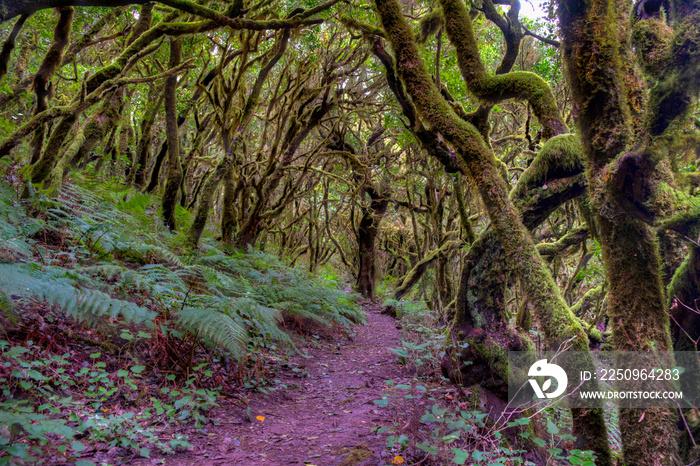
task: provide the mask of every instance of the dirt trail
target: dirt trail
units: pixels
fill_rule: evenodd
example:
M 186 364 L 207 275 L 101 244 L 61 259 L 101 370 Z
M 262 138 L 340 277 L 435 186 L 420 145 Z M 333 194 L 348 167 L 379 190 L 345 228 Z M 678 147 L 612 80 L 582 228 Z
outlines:
M 221 425 L 209 426 L 189 437 L 195 449 L 161 459 L 143 460 L 132 464 L 201 465 L 366 465 L 391 464 L 395 454 L 387 451 L 385 437 L 370 431 L 372 427 L 391 424 L 393 409 L 377 407 L 373 402 L 389 391 L 384 381 L 390 379 L 400 384 L 410 376 L 396 361 L 396 355 L 388 349 L 402 346 L 395 319 L 380 314 L 380 305 L 367 304 L 366 308 L 368 321 L 365 326 L 357 326 L 351 338 L 321 339 L 317 344 L 303 348 L 309 357 L 295 356 L 273 376 L 287 386 L 268 395 L 256 394 L 248 399 L 253 421 L 249 421 L 244 407 L 239 404 L 221 402 L 221 407 L 211 413 Z M 404 406 L 397 409 L 405 414 L 418 406 Z

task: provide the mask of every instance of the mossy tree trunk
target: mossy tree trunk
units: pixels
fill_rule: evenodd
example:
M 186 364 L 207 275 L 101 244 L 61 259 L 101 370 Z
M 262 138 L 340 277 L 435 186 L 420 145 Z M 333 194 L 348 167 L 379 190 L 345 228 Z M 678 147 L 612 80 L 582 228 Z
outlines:
M 657 189 L 656 167 L 667 155 L 675 133 L 699 91 L 700 51 L 699 47 L 700 2 L 689 0 L 672 2 L 666 14 L 671 21 L 671 28 L 659 11 L 660 3 L 640 2 L 635 15 L 631 14 L 631 3 L 618 0 L 595 0 L 591 2 L 559 0 L 559 17 L 563 34 L 563 56 L 577 111 L 576 121 L 580 130 L 585 153 L 592 207 L 599 236 L 609 285 L 608 310 L 615 349 L 633 351 L 660 351 L 672 349 L 656 232 L 650 226 L 656 213 L 647 206 Z M 620 425 L 624 457 L 626 464 L 673 464 L 677 459 L 677 442 L 676 413 L 660 409 L 630 410 L 620 411 Z M 636 74 L 628 38 L 632 27 L 635 49 L 646 78 L 656 82 L 644 100 L 644 83 Z
M 58 9 L 59 13 L 59 19 L 54 31 L 53 40 L 34 78 L 33 82 L 36 98 L 34 113 L 36 115 L 48 109 L 48 100 L 51 93 L 51 79 L 61 63 L 64 51 L 68 44 L 74 12 L 73 7 L 63 7 Z M 33 183 L 42 182 L 48 178 L 53 168 L 53 164 L 37 164 L 40 159 L 44 140 L 45 126 L 41 125 L 35 130 L 32 144 L 33 151 L 30 163 L 34 164 L 31 174 Z
M 0 80 L 7 73 L 9 61 L 16 44 L 16 40 L 26 21 L 29 18 L 30 14 L 23 14 L 18 18 L 8 36 L 3 43 L 0 52 Z
M 382 218 L 385 215 L 389 202 L 387 185 L 383 189 L 377 190 L 372 187 L 365 188 L 365 192 L 369 198 L 369 206 L 361 209 L 362 216 L 358 225 L 357 237 L 358 249 L 358 257 L 359 265 L 356 285 L 359 293 L 370 300 L 374 298 L 376 278 L 376 244 Z
M 179 200 L 180 185 L 183 177 L 180 153 L 180 143 L 177 106 L 177 76 L 170 76 L 165 80 L 164 91 L 165 119 L 169 158 L 168 159 L 168 174 L 162 201 L 163 222 L 171 231 L 176 229 L 174 212 Z M 170 52 L 169 67 L 173 68 L 180 64 L 182 53 L 182 40 L 173 38 L 170 43 Z
M 134 157 L 134 161 L 129 174 L 129 183 L 137 188 L 143 188 L 146 176 L 146 167 L 148 163 L 153 139 L 153 129 L 160 107 L 163 102 L 163 94 L 156 98 L 156 90 L 161 88 L 154 87 L 149 92 L 149 102 L 152 102 L 142 120 L 140 127 L 140 134 L 138 140 Z
M 563 203 L 584 194 L 586 190 L 583 162 L 583 156 L 578 138 L 573 135 L 562 135 L 550 139 L 544 144 L 531 164 L 523 173 L 510 194 L 511 199 L 520 212 L 523 224 L 529 230 L 533 230 L 540 225 Z M 461 330 L 467 334 L 473 328 L 494 332 L 505 317 L 504 295 L 508 276 L 501 271 L 505 265 L 504 250 L 492 228 L 482 233 L 472 245 L 466 256 L 462 272 L 454 323 L 454 328 Z M 547 190 L 540 189 L 545 182 L 548 186 Z
M 533 306 L 545 337 L 555 348 L 566 339 L 573 337 L 572 348 L 588 356 L 588 340 L 577 318 L 572 314 L 546 266 L 538 254 L 529 232 L 522 223 L 518 211 L 509 198 L 505 181 L 488 145 L 475 127 L 457 116 L 452 108 L 443 98 L 425 69 L 411 31 L 404 19 L 400 4 L 395 0 L 375 0 L 384 30 L 394 50 L 398 74 L 420 115 L 433 131 L 439 133 L 455 150 L 478 188 L 496 234 L 504 248 L 506 262 L 521 280 L 525 294 Z M 484 68 L 480 61 L 468 13 L 464 4 L 456 0 L 443 0 L 441 3 L 445 14 L 447 34 L 456 49 L 461 71 L 471 91 L 473 86 L 483 100 L 496 102 L 503 98 L 521 97 L 528 100 L 548 135 L 556 135 L 565 128 L 548 87 L 540 78 L 528 73 L 512 73 L 491 77 L 481 72 Z M 612 464 L 602 408 L 592 409 L 572 409 L 574 434 L 578 437 L 580 444 L 595 451 L 601 464 Z M 592 370 L 592 361 L 589 356 L 582 364 Z

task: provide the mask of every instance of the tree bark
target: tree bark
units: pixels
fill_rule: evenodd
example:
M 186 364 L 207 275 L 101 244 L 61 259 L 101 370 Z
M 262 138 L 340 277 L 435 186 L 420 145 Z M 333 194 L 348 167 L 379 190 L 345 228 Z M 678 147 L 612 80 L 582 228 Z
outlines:
M 411 31 L 404 19 L 400 4 L 395 0 L 375 0 L 382 24 L 395 52 L 397 71 L 421 116 L 430 126 L 432 131 L 440 133 L 464 161 L 468 172 L 478 188 L 496 234 L 504 248 L 506 261 L 520 279 L 527 297 L 533 305 L 545 337 L 555 348 L 567 338 L 573 338 L 572 345 L 574 350 L 583 352 L 584 357 L 581 366 L 593 371 L 593 364 L 588 351 L 588 339 L 577 318 L 572 314 L 545 264 L 539 256 L 529 233 L 522 223 L 517 210 L 509 198 L 506 185 L 491 151 L 476 128 L 457 116 L 435 87 L 422 62 Z M 596 409 L 572 410 L 574 433 L 581 445 L 597 452 L 599 464 L 612 465 L 602 406 Z M 449 3 L 442 1 L 446 17 L 446 29 L 454 45 L 459 49 L 460 41 L 454 42 L 450 26 L 470 26 L 471 21 L 463 3 L 453 0 Z M 559 126 L 558 111 L 547 107 L 548 99 L 538 99 L 541 123 L 555 132 Z M 525 87 L 539 88 L 539 81 L 529 80 Z M 517 75 L 508 79 L 520 81 Z
M 64 7 L 59 9 L 59 19 L 54 31 L 53 40 L 34 78 L 33 85 L 36 97 L 36 103 L 34 111 L 35 116 L 48 108 L 48 100 L 51 93 L 51 80 L 62 59 L 63 53 L 68 44 L 74 11 L 72 7 Z M 44 139 L 45 125 L 40 125 L 35 131 L 31 144 L 33 151 L 30 163 L 35 164 L 40 158 Z M 43 182 L 49 176 L 53 166 L 44 164 L 38 167 L 32 167 L 32 182 Z
M 9 61 L 16 42 L 17 37 L 29 16 L 28 14 L 23 14 L 15 23 L 9 35 L 3 43 L 0 53 L 0 80 L 7 73 Z
M 179 200 L 178 196 L 183 174 L 180 159 L 180 144 L 177 107 L 177 76 L 173 75 L 166 79 L 164 87 L 164 95 L 166 132 L 168 144 L 168 174 L 162 201 L 163 220 L 166 226 L 172 231 L 176 229 L 174 212 Z M 169 67 L 173 68 L 180 64 L 182 53 L 182 39 L 173 39 L 170 44 L 170 52 Z
M 0 23 L 4 22 L 18 15 L 29 15 L 37 11 L 44 9 L 60 7 L 82 6 L 105 7 L 114 7 L 146 3 L 151 0 L 0 0 Z
M 378 192 L 374 194 L 370 194 L 371 200 L 369 208 L 363 209 L 363 214 L 359 224 L 357 233 L 359 265 L 357 281 L 357 289 L 360 294 L 366 298 L 370 299 L 374 299 L 376 276 L 376 266 L 375 262 L 376 254 L 376 240 L 382 218 L 386 212 L 388 206 L 389 200 Z
M 558 12 L 563 36 L 561 49 L 576 108 L 576 123 L 580 131 L 587 162 L 587 174 L 596 227 L 598 231 L 609 285 L 608 311 L 615 350 L 663 352 L 672 349 L 657 240 L 657 235 L 648 224 L 653 221 L 654 213 L 645 208 L 646 200 L 657 191 L 656 166 L 665 158 L 674 136 L 674 123 L 683 117 L 700 89 L 697 75 L 700 56 L 697 25 L 700 20 L 700 2 L 692 0 L 673 1 L 666 13 L 672 22 L 671 30 L 661 15 L 638 18 L 630 25 L 632 3 L 619 0 L 595 0 L 591 2 L 560 0 Z M 655 408 L 646 410 L 620 409 L 620 425 L 624 459 L 627 464 L 671 465 L 678 461 L 676 415 L 669 410 Z M 648 102 L 644 102 L 644 81 L 634 75 L 628 38 L 633 25 L 632 37 L 635 41 L 652 30 L 668 32 L 636 45 L 641 65 L 649 80 Z M 642 115 L 635 107 L 644 105 Z

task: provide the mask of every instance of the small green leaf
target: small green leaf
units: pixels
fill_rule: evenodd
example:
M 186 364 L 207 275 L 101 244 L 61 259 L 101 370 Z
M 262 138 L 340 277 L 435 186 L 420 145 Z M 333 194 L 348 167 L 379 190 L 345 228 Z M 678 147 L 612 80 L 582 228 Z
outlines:
M 431 409 L 432 413 L 437 417 L 443 416 L 447 411 L 447 409 L 439 408 L 441 407 L 437 404 L 434 404 Z
M 81 452 L 85 450 L 85 447 L 83 443 L 79 442 L 71 442 L 71 444 L 70 444 L 72 449 L 77 452 Z
M 28 369 L 26 372 L 28 376 L 34 380 L 38 381 L 42 381 L 46 379 L 47 378 L 37 371 L 32 369 Z
M 436 455 L 438 454 L 438 450 L 434 447 L 426 442 L 424 442 L 416 445 L 417 448 L 421 450 L 431 454 Z
M 8 447 L 5 450 L 11 455 L 22 459 L 27 458 L 28 455 L 27 446 L 23 444 L 13 444 Z
M 548 433 L 554 435 L 558 434 L 559 433 L 559 429 L 549 418 L 547 421 L 547 426 L 546 428 Z
M 22 346 L 16 346 L 12 348 L 7 352 L 7 356 L 11 358 L 15 358 L 25 353 L 30 351 L 30 350 Z
M 404 350 L 399 348 L 389 348 L 390 350 L 400 357 L 405 358 L 406 358 L 410 355 Z
M 454 448 L 451 450 L 455 455 L 455 456 L 452 461 L 456 464 L 460 465 L 465 464 L 468 458 L 469 458 L 469 454 L 468 453 L 463 451 L 456 448 Z
M 457 440 L 460 438 L 460 431 L 455 431 L 451 433 L 442 437 L 442 440 L 447 443 Z

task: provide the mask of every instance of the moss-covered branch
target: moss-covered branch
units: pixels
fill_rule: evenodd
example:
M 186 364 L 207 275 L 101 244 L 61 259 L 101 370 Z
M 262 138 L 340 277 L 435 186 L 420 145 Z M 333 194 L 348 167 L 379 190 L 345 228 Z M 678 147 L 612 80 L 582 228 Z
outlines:
M 572 312 L 577 316 L 581 317 L 592 307 L 593 303 L 598 302 L 605 297 L 604 289 L 604 285 L 600 285 L 589 290 L 574 304 L 571 307 Z
M 466 6 L 461 0 L 440 0 L 446 19 L 446 29 L 448 36 L 455 47 L 460 69 L 469 90 L 485 104 L 495 104 L 506 99 L 525 99 L 530 103 L 543 128 L 543 137 L 547 138 L 567 132 L 567 128 L 560 114 L 555 99 L 551 90 L 544 80 L 533 73 L 525 72 L 513 72 L 491 76 L 488 72 L 480 56 L 472 27 L 471 19 Z
M 199 4 L 185 0 L 159 0 L 159 2 L 185 12 L 208 19 L 220 26 L 225 26 L 237 30 L 245 29 L 256 30 L 291 29 L 324 23 L 322 19 L 305 20 L 302 16 L 286 19 L 256 20 L 250 20 L 242 18 L 232 18 Z M 337 3 L 338 0 L 332 0 L 324 4 L 326 9 Z
M 10 33 L 3 43 L 0 53 L 0 80 L 7 72 L 8 66 L 11 55 L 14 49 L 17 37 L 29 16 L 28 14 L 24 14 L 16 21 Z
M 191 64 L 190 60 L 176 68 L 150 77 L 138 78 L 121 78 L 105 81 L 96 89 L 91 93 L 76 101 L 68 105 L 51 107 L 43 112 L 34 116 L 0 143 L 0 158 L 8 155 L 13 148 L 40 125 L 54 118 L 79 114 L 94 105 L 102 99 L 106 93 L 116 88 L 139 82 L 149 82 L 169 76 L 171 74 L 180 72 Z
M 446 241 L 443 245 L 427 254 L 424 258 L 417 262 L 404 276 L 401 280 L 401 282 L 394 292 L 394 299 L 399 300 L 417 283 L 424 274 L 427 269 L 441 254 L 445 254 L 457 247 L 458 242 L 453 241 Z
M 21 15 L 30 15 L 37 11 L 45 9 L 61 7 L 82 6 L 119 7 L 134 4 L 142 4 L 152 0 L 0 0 L 0 23 L 7 21 L 12 18 Z
M 580 226 L 573 229 L 560 238 L 556 242 L 550 243 L 541 243 L 537 244 L 537 249 L 540 255 L 545 256 L 551 256 L 560 254 L 565 250 L 571 246 L 580 244 L 588 238 L 588 228 L 584 226 Z
M 537 153 L 533 161 L 523 173 L 510 195 L 512 199 L 524 198 L 526 192 L 536 188 L 546 188 L 548 181 L 560 178 L 565 178 L 583 173 L 583 153 L 580 140 L 574 133 L 555 137 L 548 140 Z

